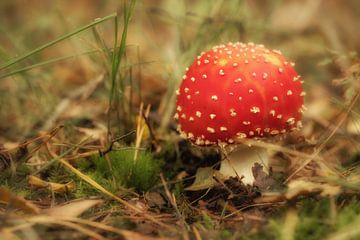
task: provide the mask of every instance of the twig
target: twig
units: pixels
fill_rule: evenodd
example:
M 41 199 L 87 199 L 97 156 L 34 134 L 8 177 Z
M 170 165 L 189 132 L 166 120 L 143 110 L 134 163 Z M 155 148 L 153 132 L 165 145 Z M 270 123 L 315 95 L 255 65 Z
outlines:
M 170 192 L 167 186 L 167 184 L 164 178 L 162 173 L 161 172 L 160 177 L 161 181 L 164 187 L 165 192 L 168 199 L 170 203 L 173 207 L 181 223 L 181 226 L 183 234 L 183 238 L 184 240 L 188 240 L 190 239 L 188 233 L 186 229 L 187 224 L 184 218 L 180 212 L 177 206 L 175 195 L 171 193 Z

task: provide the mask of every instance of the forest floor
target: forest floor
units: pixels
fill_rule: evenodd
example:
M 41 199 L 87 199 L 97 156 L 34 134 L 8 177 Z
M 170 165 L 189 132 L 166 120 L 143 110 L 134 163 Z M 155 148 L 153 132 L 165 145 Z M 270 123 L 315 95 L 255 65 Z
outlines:
M 360 37 L 358 30 L 360 3 L 355 1 L 242 1 L 238 0 L 218 1 L 106 1 L 84 0 L 71 2 L 34 0 L 25 5 L 20 1 L 0 1 L 0 240 L 81 239 L 268 239 L 320 239 L 343 240 L 360 238 L 360 58 Z M 304 81 L 306 111 L 304 112 L 302 129 L 274 141 L 260 141 L 259 145 L 271 152 L 271 170 L 268 175 L 260 168 L 253 168 L 257 182 L 252 186 L 243 184 L 239 178 L 218 179 L 216 173 L 223 156 L 217 148 L 197 147 L 179 136 L 174 116 L 176 92 L 185 70 L 200 52 L 229 41 L 254 42 L 282 51 L 284 55 L 296 63 L 295 67 Z

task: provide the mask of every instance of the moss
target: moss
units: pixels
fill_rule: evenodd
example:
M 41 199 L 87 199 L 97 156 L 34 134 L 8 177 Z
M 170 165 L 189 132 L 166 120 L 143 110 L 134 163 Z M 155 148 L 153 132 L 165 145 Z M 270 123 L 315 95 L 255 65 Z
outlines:
M 305 199 L 297 205 L 298 216 L 299 218 L 293 239 L 299 240 L 304 239 L 317 240 L 321 240 L 346 227 L 358 220 L 360 213 L 360 202 L 356 199 L 348 200 L 344 201 L 345 205 L 344 207 L 337 209 L 337 213 L 333 224 L 330 220 L 331 208 L 329 199 L 323 199 L 319 200 L 315 199 Z M 277 220 L 272 220 L 260 231 L 254 234 L 242 237 L 242 239 L 281 239 L 281 230 L 284 225 L 284 219 L 275 219 Z
M 134 188 L 138 191 L 145 191 L 150 189 L 157 182 L 160 172 L 162 161 L 158 159 L 155 159 L 151 153 L 144 151 L 138 151 L 138 156 L 136 161 L 134 161 L 134 150 L 123 150 L 119 151 L 113 151 L 108 154 L 108 160 L 103 157 L 97 156 L 92 159 L 95 165 L 95 172 L 93 172 L 93 176 L 101 182 L 108 182 L 107 186 L 112 185 L 111 189 L 115 191 L 117 187 L 121 186 L 129 188 Z M 99 179 L 104 177 L 104 180 Z

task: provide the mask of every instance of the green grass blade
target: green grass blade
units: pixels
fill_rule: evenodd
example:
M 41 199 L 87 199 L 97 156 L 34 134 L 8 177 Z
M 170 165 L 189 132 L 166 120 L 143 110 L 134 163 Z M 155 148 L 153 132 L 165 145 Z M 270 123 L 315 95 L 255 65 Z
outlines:
M 75 35 L 96 25 L 110 19 L 116 18 L 116 14 L 112 14 L 103 18 L 97 19 L 93 22 L 89 24 L 75 30 L 58 38 L 43 45 L 25 54 L 13 59 L 6 63 L 0 66 L 0 70 L 2 70 L 11 66 L 31 56 L 40 52 L 45 49 L 58 43 Z

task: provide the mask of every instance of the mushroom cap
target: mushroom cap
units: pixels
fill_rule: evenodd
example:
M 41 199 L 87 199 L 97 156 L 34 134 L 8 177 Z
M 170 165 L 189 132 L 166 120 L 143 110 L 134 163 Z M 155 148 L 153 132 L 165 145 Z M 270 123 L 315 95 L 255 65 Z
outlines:
M 271 136 L 290 131 L 301 127 L 301 119 L 303 110 L 304 94 L 300 77 L 294 69 L 294 63 L 287 61 L 280 51 L 267 49 L 262 45 L 251 43 L 244 44 L 239 42 L 216 46 L 210 50 L 204 52 L 187 68 L 180 87 L 177 92 L 176 112 L 174 118 L 178 119 L 179 124 L 178 129 L 182 135 L 198 145 L 207 145 L 219 143 L 233 143 L 236 138 L 247 138 Z

